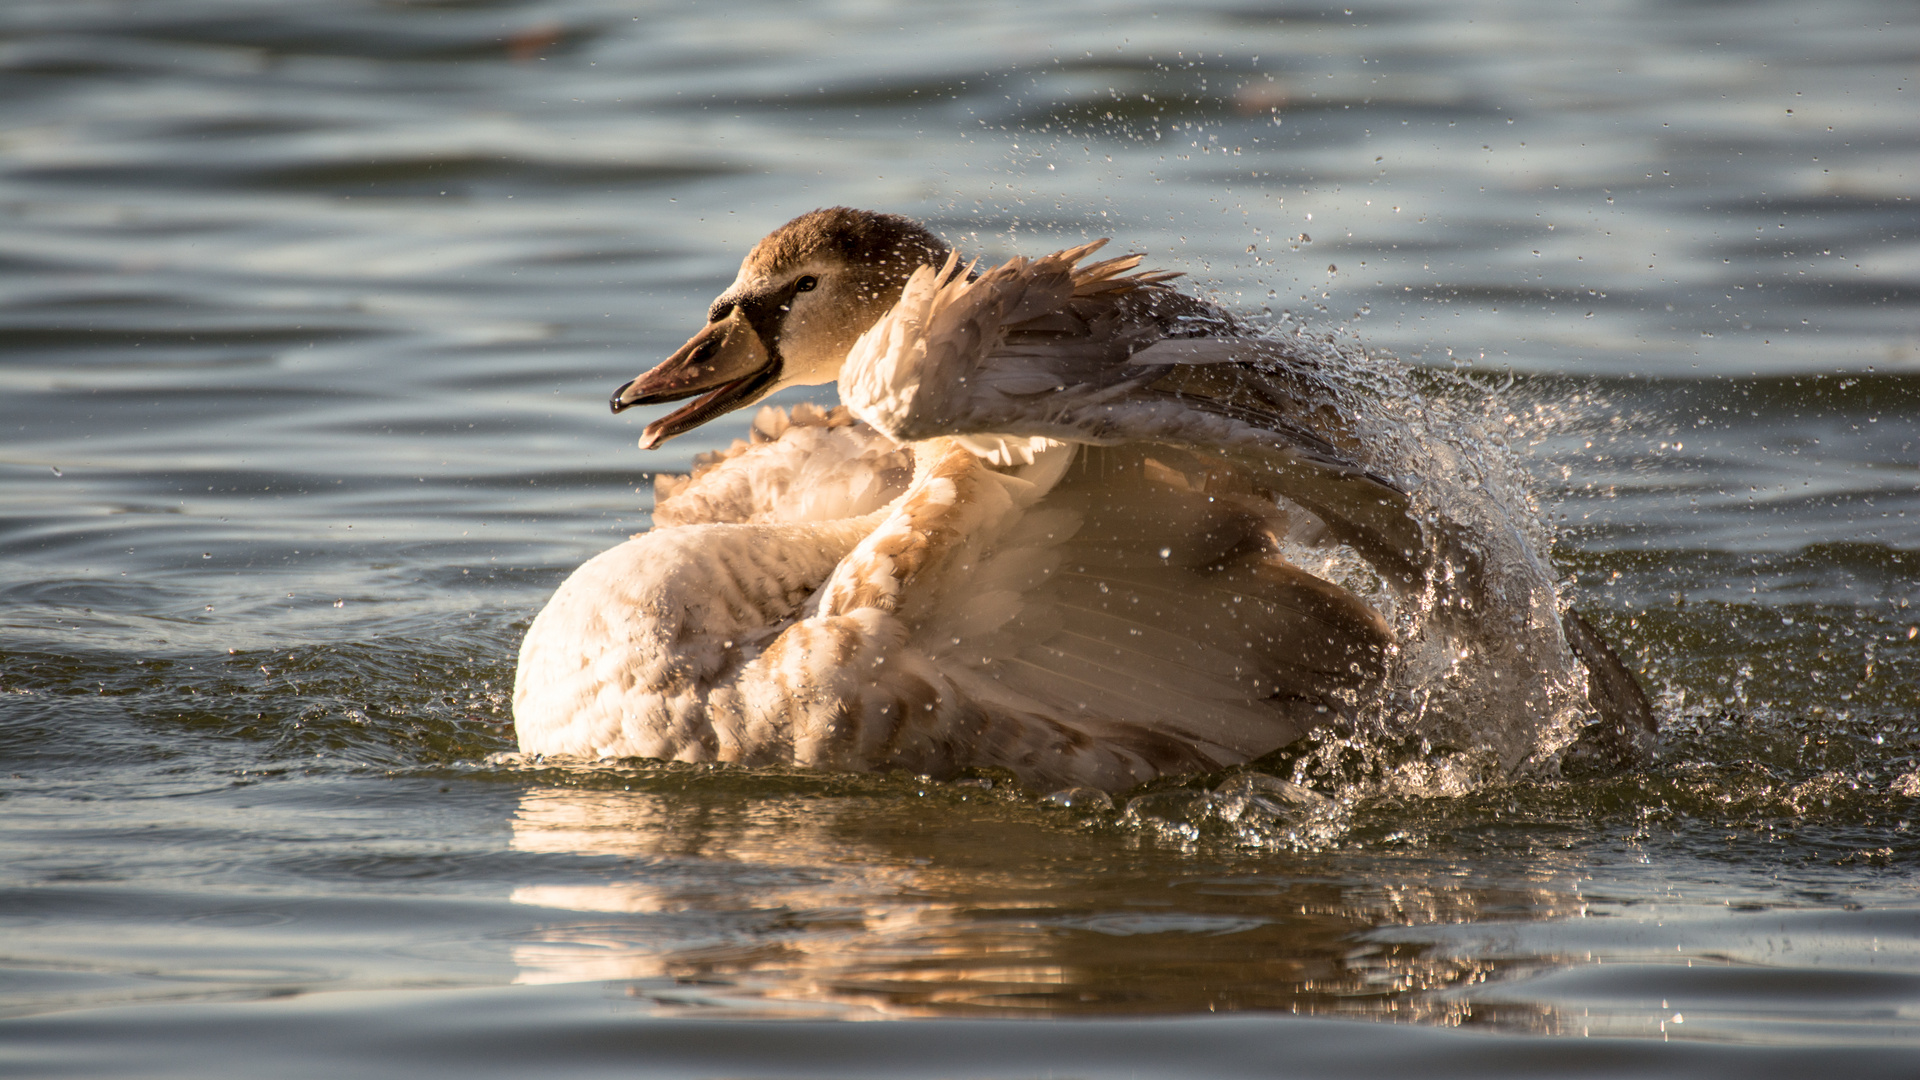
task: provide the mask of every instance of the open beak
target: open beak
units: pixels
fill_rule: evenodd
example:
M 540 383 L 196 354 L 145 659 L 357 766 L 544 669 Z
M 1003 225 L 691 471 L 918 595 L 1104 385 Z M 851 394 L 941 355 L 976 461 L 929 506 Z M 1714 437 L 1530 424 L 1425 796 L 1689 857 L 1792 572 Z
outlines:
M 609 404 L 615 414 L 631 406 L 670 402 L 701 394 L 696 401 L 645 427 L 639 446 L 648 450 L 723 413 L 752 403 L 777 377 L 779 364 L 738 306 L 725 318 L 711 323 L 660 365 L 616 389 Z

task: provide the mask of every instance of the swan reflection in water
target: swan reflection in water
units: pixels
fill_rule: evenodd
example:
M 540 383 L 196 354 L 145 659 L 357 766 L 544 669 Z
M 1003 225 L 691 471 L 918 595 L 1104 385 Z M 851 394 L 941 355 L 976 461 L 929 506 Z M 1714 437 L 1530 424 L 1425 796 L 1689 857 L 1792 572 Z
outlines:
M 1261 1010 L 1458 1023 L 1476 1010 L 1458 991 L 1509 965 L 1418 942 L 1367 940 L 1376 928 L 1569 916 L 1584 907 L 1577 894 L 1549 884 L 1575 875 L 1548 857 L 1532 868 L 1537 886 L 1446 884 L 1409 867 L 1388 867 L 1364 888 L 1328 854 L 1206 859 L 1082 827 L 1074 816 L 983 791 L 930 785 L 922 799 L 896 779 L 864 795 L 779 794 L 744 798 L 738 789 L 654 791 L 541 788 L 525 793 L 513 824 L 513 850 L 588 860 L 569 880 L 521 886 L 512 900 L 552 911 L 552 921 L 514 947 L 520 983 L 614 980 L 665 1008 L 761 1015 L 900 1016 L 1113 1014 Z

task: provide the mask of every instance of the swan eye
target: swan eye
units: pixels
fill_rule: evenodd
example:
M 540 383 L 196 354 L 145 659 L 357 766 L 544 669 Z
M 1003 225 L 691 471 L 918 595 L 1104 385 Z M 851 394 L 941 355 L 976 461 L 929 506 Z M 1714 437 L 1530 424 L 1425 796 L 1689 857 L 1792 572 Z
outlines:
M 800 277 L 795 284 L 795 292 L 801 292 L 812 291 L 818 284 L 817 278 L 811 275 Z

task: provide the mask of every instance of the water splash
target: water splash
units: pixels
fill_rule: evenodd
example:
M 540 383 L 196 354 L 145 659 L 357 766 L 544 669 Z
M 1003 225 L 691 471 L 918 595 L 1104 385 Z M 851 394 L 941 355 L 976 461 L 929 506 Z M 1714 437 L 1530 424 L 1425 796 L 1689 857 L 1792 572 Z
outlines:
M 1311 850 L 1322 848 L 1345 834 L 1351 824 L 1352 802 L 1330 798 L 1308 787 L 1251 770 L 1233 775 L 1211 790 L 1175 789 L 1147 793 L 1128 800 L 1120 821 L 1126 826 L 1145 829 L 1168 841 L 1184 845 L 1210 840 L 1268 849 Z
M 1286 552 L 1376 604 L 1395 626 L 1395 645 L 1385 680 L 1351 732 L 1324 733 L 1293 758 L 1292 779 L 1329 787 L 1389 783 L 1417 792 L 1463 791 L 1487 780 L 1557 773 L 1563 753 L 1595 717 L 1587 699 L 1587 672 L 1567 640 L 1561 617 L 1569 602 L 1548 556 L 1552 535 L 1526 469 L 1514 449 L 1501 394 L 1463 376 L 1409 369 L 1391 358 L 1368 354 L 1350 335 L 1311 331 L 1296 322 L 1280 321 L 1266 331 L 1314 374 L 1310 406 L 1334 417 L 1335 441 L 1363 465 L 1411 494 L 1411 511 L 1425 524 L 1427 581 L 1415 592 L 1393 595 L 1352 556 Z

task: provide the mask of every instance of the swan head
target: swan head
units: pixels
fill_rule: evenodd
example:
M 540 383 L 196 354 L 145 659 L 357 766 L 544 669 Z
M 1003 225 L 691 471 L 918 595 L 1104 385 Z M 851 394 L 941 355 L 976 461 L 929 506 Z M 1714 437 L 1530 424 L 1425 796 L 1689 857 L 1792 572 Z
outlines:
M 907 280 L 920 265 L 941 265 L 950 248 L 918 223 L 902 216 L 837 207 L 798 216 L 760 241 L 747 255 L 734 282 L 711 303 L 706 327 L 661 364 L 618 388 L 609 403 L 615 413 L 631 406 L 670 402 L 698 396 L 692 403 L 647 426 L 639 444 L 648 449 L 727 412 L 745 407 L 789 386 L 825 384 L 836 379 L 847 354 L 859 337 L 897 303 Z

